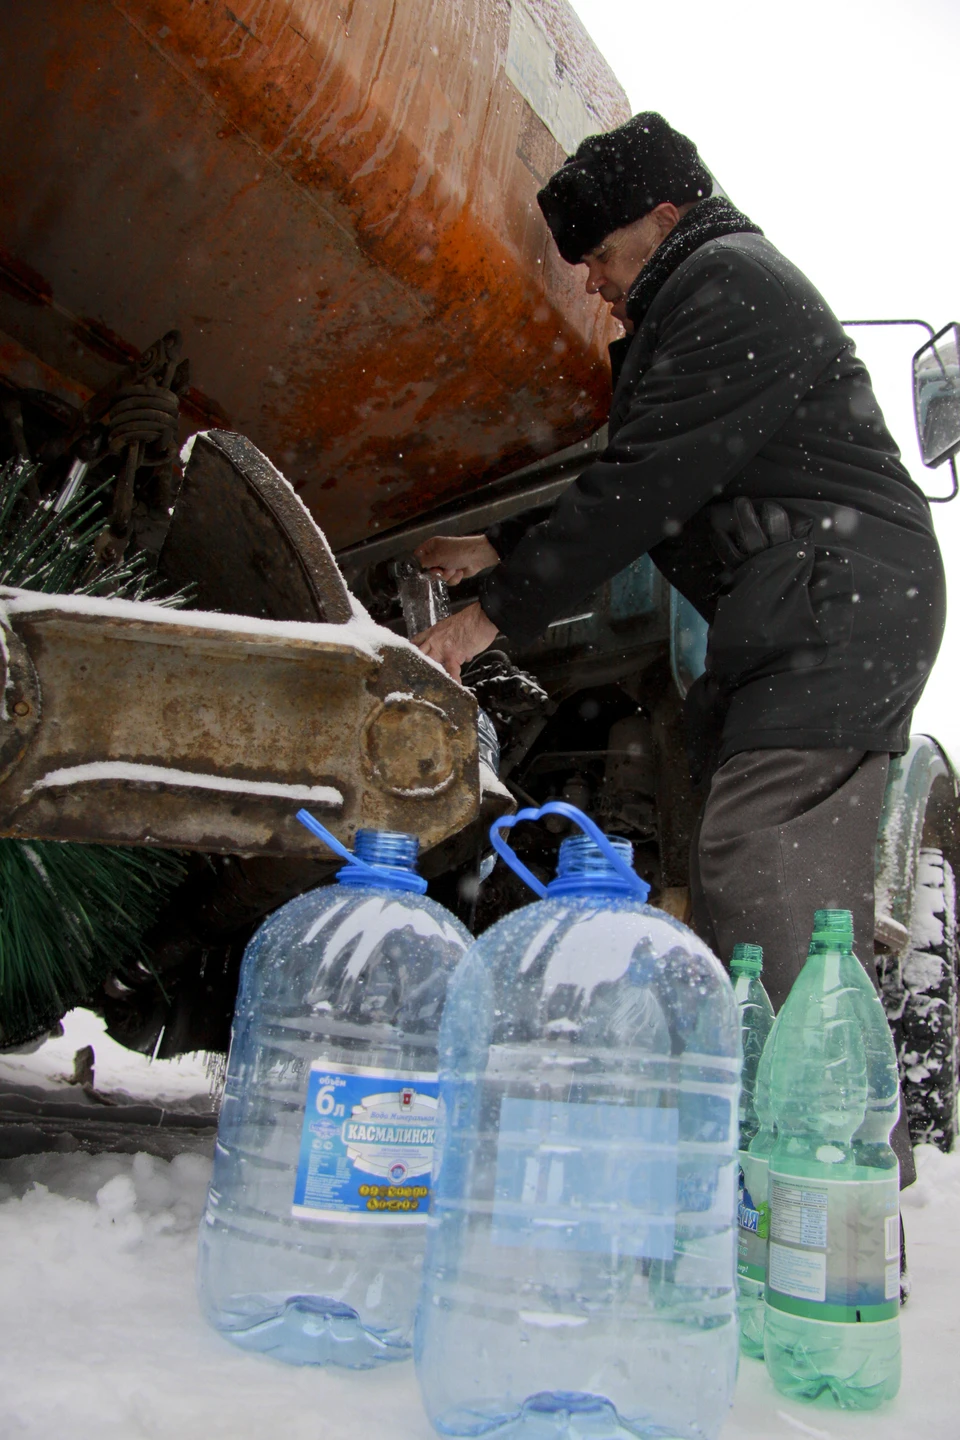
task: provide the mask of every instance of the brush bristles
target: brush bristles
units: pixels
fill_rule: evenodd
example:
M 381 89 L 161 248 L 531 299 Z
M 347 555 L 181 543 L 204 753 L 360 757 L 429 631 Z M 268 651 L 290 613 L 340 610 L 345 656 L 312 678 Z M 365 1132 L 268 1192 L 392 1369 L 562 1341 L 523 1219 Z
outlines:
M 107 976 L 121 967 L 150 966 L 141 940 L 169 894 L 187 873 L 184 861 L 177 854 L 157 849 L 0 839 L 0 1048 L 24 1044 L 51 1027 L 67 1010 L 91 998 Z M 140 552 L 103 570 L 92 566 L 92 544 L 106 524 L 105 487 L 80 494 L 58 515 L 46 500 L 30 509 L 24 492 L 37 469 L 18 460 L 0 466 L 0 583 L 46 593 L 76 593 L 139 600 L 174 606 L 186 603 L 186 593 L 162 596 L 148 558 Z

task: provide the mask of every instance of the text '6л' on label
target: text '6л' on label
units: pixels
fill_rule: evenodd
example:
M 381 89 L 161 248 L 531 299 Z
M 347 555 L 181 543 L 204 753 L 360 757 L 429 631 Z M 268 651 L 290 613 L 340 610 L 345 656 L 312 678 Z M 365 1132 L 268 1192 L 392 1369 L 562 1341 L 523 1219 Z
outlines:
M 350 1222 L 424 1224 L 429 1210 L 430 1181 L 438 1102 L 437 1074 L 407 1074 L 315 1061 L 309 1073 L 292 1212 L 299 1219 Z

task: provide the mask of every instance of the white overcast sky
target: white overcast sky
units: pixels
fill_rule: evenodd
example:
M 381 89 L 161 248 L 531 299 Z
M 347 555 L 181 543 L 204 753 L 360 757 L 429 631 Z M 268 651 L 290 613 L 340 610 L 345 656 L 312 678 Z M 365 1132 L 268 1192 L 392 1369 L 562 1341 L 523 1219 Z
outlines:
M 643 0 L 570 0 L 626 90 L 634 110 L 654 109 L 691 137 L 727 193 L 814 282 L 840 319 L 922 317 L 937 328 L 960 318 L 960 0 Z M 950 473 L 922 467 L 916 445 L 910 388 L 910 361 L 924 334 L 912 328 L 889 331 L 852 330 L 908 469 L 928 493 L 943 493 Z M 960 497 L 951 505 L 933 507 L 948 574 L 950 613 L 938 664 L 915 716 L 914 730 L 937 734 L 960 763 L 960 680 L 955 673 L 960 644 Z

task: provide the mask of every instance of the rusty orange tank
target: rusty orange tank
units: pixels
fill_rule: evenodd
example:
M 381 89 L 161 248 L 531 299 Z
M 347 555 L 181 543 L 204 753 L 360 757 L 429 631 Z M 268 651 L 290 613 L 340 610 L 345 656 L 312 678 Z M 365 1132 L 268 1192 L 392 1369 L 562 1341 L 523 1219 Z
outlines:
M 102 384 L 121 361 L 176 324 L 192 363 L 191 426 L 221 423 L 246 434 L 284 470 L 336 547 L 348 545 L 587 435 L 604 417 L 608 392 L 606 307 L 583 293 L 582 276 L 560 262 L 535 202 L 536 190 L 583 136 L 627 119 L 628 100 L 564 0 L 194 0 L 35 0 L 1 7 L 5 71 L 0 150 L 0 376 L 77 399 Z

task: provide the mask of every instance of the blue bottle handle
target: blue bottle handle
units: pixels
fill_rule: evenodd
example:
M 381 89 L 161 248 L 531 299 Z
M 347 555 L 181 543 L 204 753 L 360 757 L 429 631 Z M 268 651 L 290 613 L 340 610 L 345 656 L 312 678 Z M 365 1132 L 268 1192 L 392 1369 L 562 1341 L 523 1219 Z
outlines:
M 497 853 L 530 889 L 542 899 L 547 896 L 547 888 L 523 863 L 499 833 L 500 829 L 509 829 L 521 821 L 534 821 L 546 815 L 557 814 L 575 823 L 594 842 L 622 879 L 645 901 L 649 893 L 649 888 L 611 844 L 608 838 L 590 818 L 575 806 L 563 801 L 550 801 L 537 809 L 525 808 L 512 815 L 501 816 L 491 824 L 489 833 L 491 844 Z
M 296 815 L 297 820 L 314 835 L 319 838 L 336 854 L 348 862 L 368 870 L 372 868 L 349 851 L 342 843 L 305 809 L 301 808 Z

